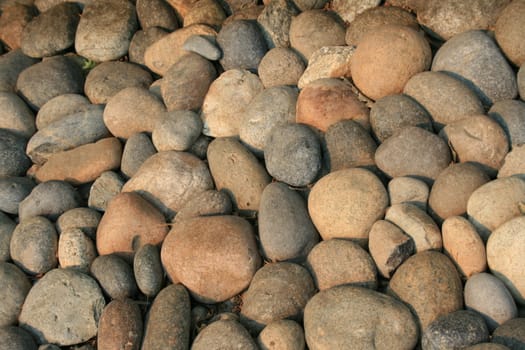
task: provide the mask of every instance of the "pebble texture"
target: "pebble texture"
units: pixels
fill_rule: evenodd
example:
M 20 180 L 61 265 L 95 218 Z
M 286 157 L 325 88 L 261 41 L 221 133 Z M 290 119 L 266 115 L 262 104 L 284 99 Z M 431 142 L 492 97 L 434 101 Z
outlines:
M 28 279 L 20 269 L 15 265 L 5 262 L 0 262 L 0 281 L 4 287 L 0 292 L 0 297 L 2 300 L 2 306 L 0 306 L 0 326 L 4 327 L 17 324 L 18 317 L 25 299 L 32 286 Z
M 137 293 L 137 286 L 134 278 L 133 271 L 128 263 L 124 260 L 116 255 L 101 255 L 94 260 L 90 266 L 90 273 L 100 286 L 105 294 L 112 299 L 134 298 Z
M 141 311 L 138 305 L 134 303 L 132 299 L 122 299 L 120 300 L 114 300 L 105 307 L 100 317 L 99 321 L 97 341 L 97 349 L 101 350 L 122 349 L 139 350 L 142 338 L 143 325 Z
M 224 320 L 219 320 L 212 323 L 202 330 L 195 339 L 192 345 L 192 350 L 215 350 L 233 348 L 235 347 L 248 350 L 257 350 L 258 348 L 255 342 L 248 331 L 240 324 L 236 320 L 226 319 Z

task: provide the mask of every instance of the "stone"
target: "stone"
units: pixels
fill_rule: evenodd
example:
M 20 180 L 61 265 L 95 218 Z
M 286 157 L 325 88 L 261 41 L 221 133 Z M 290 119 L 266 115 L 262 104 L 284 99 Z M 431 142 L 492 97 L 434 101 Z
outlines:
M 65 212 L 57 219 L 56 223 L 57 230 L 59 234 L 63 231 L 74 229 L 80 229 L 84 233 L 90 238 L 94 240 L 96 236 L 96 231 L 100 221 L 102 215 L 97 211 L 93 209 L 85 207 L 80 207 L 69 210 Z
M 0 328 L 0 348 L 15 350 L 37 350 L 37 345 L 35 341 L 29 332 L 22 328 L 13 326 Z
M 159 293 L 162 288 L 164 277 L 164 270 L 163 270 L 160 258 L 160 251 L 157 246 L 150 244 L 146 244 L 138 249 L 134 257 L 133 266 L 134 276 L 138 287 L 141 292 L 148 297 L 154 297 Z
M 307 302 L 315 293 L 315 287 L 312 279 L 307 269 L 299 265 L 288 262 L 279 262 L 265 265 L 257 271 L 252 280 L 248 289 L 243 295 L 243 303 L 240 316 L 241 322 L 250 330 L 255 333 L 259 333 L 265 326 L 273 322 L 283 319 L 292 319 L 300 322 Z
M 469 87 L 475 90 L 484 105 L 490 105 L 498 101 L 508 99 L 513 99 L 517 94 L 517 90 L 516 77 L 503 55 L 492 38 L 489 37 L 485 32 L 478 30 L 471 30 L 456 35 L 439 48 L 434 57 L 432 65 L 432 71 L 444 71 L 466 83 Z M 470 58 L 466 61 L 465 56 L 467 51 Z
M 261 4 L 255 3 L 254 4 L 254 0 L 239 0 L 241 2 L 249 2 L 248 6 L 244 6 L 234 11 L 236 12 L 231 13 L 227 11 L 227 14 L 230 14 L 222 24 L 225 25 L 233 21 L 241 19 L 252 20 L 256 20 L 261 13 L 265 6 Z M 226 4 L 231 3 L 238 0 L 224 0 Z
M 298 192 L 291 189 L 284 183 L 274 182 L 266 186 L 262 194 L 258 216 L 258 222 L 259 236 L 262 253 L 266 259 L 272 262 L 285 261 L 304 261 L 311 250 L 315 246 L 319 240 L 319 236 L 308 214 L 305 200 L 301 196 Z
M 196 24 L 178 29 L 160 39 L 149 46 L 147 48 L 144 54 L 144 61 L 146 66 L 153 72 L 162 76 L 167 72 L 170 67 L 174 64 L 182 57 L 189 53 L 183 47 L 184 43 L 190 36 L 197 35 L 211 36 L 214 37 L 218 34 L 213 28 L 203 24 Z
M 159 40 L 169 34 L 169 32 L 161 28 L 157 27 L 150 27 L 143 30 L 137 30 L 132 38 L 129 46 L 128 53 L 129 61 L 140 65 L 147 68 L 145 62 L 144 56 L 146 51 L 148 47 L 152 45 Z
M 507 58 L 516 66 L 521 66 L 525 61 L 525 48 L 519 39 L 525 34 L 525 27 L 520 19 L 525 13 L 525 5 L 519 1 L 517 2 L 508 4 L 500 13 L 494 27 L 495 38 L 499 46 Z M 501 1 L 506 5 L 508 1 Z
M 31 137 L 36 130 L 35 127 L 35 118 L 32 111 L 27 106 L 21 98 L 14 93 L 8 92 L 0 92 L 0 104 L 2 105 L 2 109 L 0 112 L 0 128 L 5 129 L 17 135 L 27 139 Z
M 184 286 L 180 284 L 172 284 L 161 290 L 152 303 L 149 313 L 145 321 L 144 334 L 142 348 L 143 350 L 166 349 L 182 350 L 189 348 L 190 332 L 191 300 L 188 293 Z
M 525 68 L 520 68 L 518 71 L 517 78 L 517 82 L 519 91 L 519 95 L 521 99 L 521 100 L 525 100 Z M 525 65 L 521 66 L 524 67 L 525 67 Z
M 325 161 L 332 172 L 346 168 L 361 167 L 372 167 L 375 165 L 374 156 L 377 146 L 375 142 L 372 138 L 369 132 L 356 122 L 352 120 L 342 120 L 331 125 L 324 134 L 324 141 L 326 145 L 326 149 L 323 155 Z
M 443 248 L 445 252 L 453 261 L 462 275 L 468 279 L 474 274 L 484 272 L 487 268 L 487 262 L 485 246 L 483 241 L 472 224 L 467 219 L 462 216 L 450 216 L 442 223 L 442 230 Z
M 471 89 L 463 82 L 443 72 L 427 71 L 415 75 L 408 80 L 403 89 L 403 93 L 411 97 L 421 105 L 430 115 L 432 119 L 434 128 L 438 131 L 448 124 L 467 118 L 471 115 L 484 114 L 484 109 L 481 101 L 472 89 Z
M 365 11 L 376 7 L 380 5 L 382 1 L 376 0 L 359 1 L 355 0 L 335 0 L 332 4 L 332 10 L 336 12 L 346 23 L 351 23 L 360 14 Z
M 368 232 L 375 221 L 382 218 L 388 203 L 388 193 L 378 177 L 368 170 L 356 168 L 335 171 L 323 177 L 314 184 L 308 198 L 308 210 L 312 220 L 323 240 L 334 238 L 352 239 L 364 245 L 368 239 Z M 350 197 L 353 201 L 347 201 Z
M 427 250 L 440 250 L 443 244 L 440 229 L 430 216 L 424 211 L 418 207 L 407 203 L 400 203 L 398 204 L 393 204 L 386 210 L 385 219 L 391 222 L 397 226 L 414 241 L 415 251 L 418 253 Z
M 506 177 L 523 174 L 525 173 L 525 165 L 524 161 L 525 157 L 525 145 L 521 144 L 520 145 L 514 146 L 512 150 L 506 155 L 504 159 L 503 164 L 499 170 L 497 177 L 500 178 Z
M 161 86 L 162 97 L 168 111 L 179 110 L 191 110 L 196 111 L 201 108 L 208 89 L 217 76 L 217 72 L 214 66 L 211 62 L 199 55 L 194 53 L 188 53 L 171 66 L 165 74 Z
M 296 116 L 296 122 L 307 124 L 313 126 L 321 131 L 325 132 L 329 126 L 341 120 L 346 119 L 354 120 L 363 126 L 366 130 L 370 130 L 369 115 L 369 111 L 365 104 L 361 102 L 353 91 L 353 87 L 349 82 L 333 78 L 323 78 L 312 82 L 303 88 L 299 94 L 297 101 Z
M 91 105 L 77 113 L 71 114 L 53 122 L 35 133 L 31 138 L 27 144 L 26 152 L 33 162 L 39 165 L 43 164 L 54 154 L 72 149 L 79 146 L 95 142 L 111 135 L 104 122 L 103 115 L 104 107 L 100 105 Z
M 19 216 L 20 220 L 34 216 L 45 216 L 55 221 L 60 215 L 66 211 L 80 206 L 80 200 L 78 194 L 73 186 L 66 182 L 53 180 L 41 183 L 38 184 L 24 200 L 19 203 Z
M 453 163 L 450 165 L 439 174 L 431 189 L 428 201 L 429 211 L 433 216 L 437 222 L 441 222 L 449 217 L 456 216 L 465 215 L 467 211 L 467 204 L 471 195 L 476 189 L 490 181 L 490 177 L 477 164 L 469 162 L 463 163 Z
M 36 337 L 39 343 L 52 343 L 62 346 L 78 344 L 88 340 L 97 335 L 97 326 L 100 316 L 105 305 L 105 300 L 97 283 L 89 276 L 77 271 L 69 269 L 54 269 L 45 274 L 31 290 L 27 296 L 19 318 L 20 326 L 26 329 Z
M 171 150 L 180 151 L 187 151 L 197 139 L 201 133 L 202 129 L 202 121 L 197 113 L 187 110 L 175 110 L 167 113 L 169 114 L 157 124 L 152 133 L 152 140 L 155 147 L 158 151 L 167 151 Z
M 467 350 L 508 350 L 509 348 L 503 345 L 495 343 L 478 343 L 478 344 L 470 346 L 465 348 Z
M 202 192 L 213 188 L 213 180 L 207 165 L 201 160 L 190 153 L 174 151 L 164 151 L 157 153 L 146 160 L 135 174 L 122 188 L 122 192 L 136 192 L 142 195 L 155 206 L 169 219 L 192 197 Z
M 201 111 L 201 117 L 203 121 L 203 131 L 204 135 L 215 137 L 223 137 L 238 136 L 246 108 L 252 99 L 265 88 L 257 75 L 241 69 L 232 69 L 224 72 L 213 82 L 212 82 L 204 99 Z
M 255 342 L 252 338 L 247 330 L 240 324 L 237 321 L 225 319 L 226 320 L 219 320 L 211 323 L 198 334 L 193 343 L 191 348 L 194 350 L 217 350 L 237 347 L 242 349 L 251 350 L 257 350 L 258 348 Z
M 478 274 L 473 275 L 466 281 L 464 291 L 465 305 L 466 309 L 478 312 L 484 319 L 490 332 L 493 332 L 497 327 L 511 319 L 518 317 L 518 311 L 515 301 L 503 282 L 492 274 L 483 272 Z
M 25 55 L 20 49 L 12 49 L 12 50 L 0 56 L 0 91 L 5 92 L 15 92 L 16 83 L 19 75 L 22 71 L 34 64 L 38 62 L 38 60 Z
M 400 177 L 396 177 L 388 182 L 388 191 L 391 205 L 406 203 L 414 205 L 427 212 L 427 204 L 430 190 L 428 186 L 424 181 L 409 177 L 402 176 Z
M 106 211 L 108 204 L 116 195 L 120 193 L 124 184 L 124 180 L 116 172 L 108 171 L 103 173 L 95 180 L 90 189 L 88 201 L 88 206 L 93 209 L 101 211 Z
M 57 55 L 74 45 L 75 34 L 80 18 L 81 10 L 79 6 L 73 3 L 63 2 L 43 12 L 28 23 L 24 28 L 21 39 L 20 44 L 22 51 L 28 56 L 37 58 Z
M 116 138 L 105 138 L 94 143 L 86 144 L 67 151 L 59 152 L 52 154 L 44 165 L 39 168 L 34 175 L 37 181 L 42 182 L 54 180 L 66 181 L 76 185 L 87 183 L 96 180 L 103 172 L 116 169 L 120 167 L 122 148 L 120 141 Z
M 324 46 L 338 46 L 345 45 L 345 27 L 337 17 L 334 12 L 316 9 L 314 10 L 306 10 L 291 19 L 289 35 L 290 41 L 290 46 L 298 52 L 308 62 L 314 52 Z
M 463 290 L 460 277 L 453 264 L 446 256 L 438 252 L 432 251 L 424 251 L 416 254 L 407 259 L 395 272 L 390 281 L 388 289 L 388 293 L 403 301 L 415 314 L 421 329 L 425 329 L 435 320 L 439 317 L 461 309 L 463 306 Z
M 83 93 L 84 77 L 80 66 L 75 63 L 72 59 L 65 56 L 55 56 L 42 61 L 31 66 L 22 71 L 19 75 L 16 84 L 16 90 L 32 109 L 37 110 L 51 99 L 57 96 L 69 93 Z
M 146 133 L 139 132 L 134 134 L 133 134 L 127 139 L 122 153 L 120 169 L 125 176 L 129 178 L 133 176 L 137 172 L 140 167 L 150 156 L 154 155 L 157 151 L 150 138 Z
M 203 134 L 202 133 L 192 145 L 188 151 L 192 154 L 198 157 L 199 159 L 204 160 L 206 159 L 207 148 L 213 139 L 210 137 Z
M 19 203 L 29 195 L 32 190 L 36 185 L 33 180 L 26 177 L 4 177 L 0 179 L 0 210 L 5 213 L 12 214 L 18 214 Z
M 294 0 L 294 4 L 298 7 L 300 11 L 305 11 L 315 9 L 321 9 L 325 6 L 328 1 L 326 0 Z M 265 2 L 267 1 L 269 0 L 265 0 Z
M 15 2 L 2 8 L 2 15 L 0 18 L 0 40 L 13 50 L 19 49 L 21 45 L 22 34 L 25 28 L 37 14 L 36 8 L 30 4 L 24 4 Z
M 219 60 L 222 56 L 222 52 L 219 48 L 214 37 L 208 37 L 201 35 L 192 35 L 184 42 L 183 47 L 184 50 L 196 53 L 209 60 L 214 61 Z
M 64 2 L 68 2 L 68 0 L 28 0 L 24 2 L 29 2 L 34 4 L 34 5 L 41 13 L 47 11 L 53 7 Z M 76 3 L 81 7 L 81 8 L 91 0 L 81 0 Z M 21 1 L 15 0 L 19 2 Z
M 518 266 L 521 266 L 524 255 L 523 252 L 525 238 L 525 234 L 523 230 L 525 223 L 525 217 L 519 216 L 507 221 L 492 232 L 487 242 L 487 261 L 490 269 L 494 275 L 503 281 L 518 304 L 525 304 L 525 276 L 519 272 Z
M 77 29 L 75 39 L 75 48 L 77 53 L 91 60 L 98 62 L 115 60 L 120 58 L 127 53 L 131 39 L 134 33 L 138 28 L 138 23 L 136 15 L 135 7 L 131 2 L 125 1 L 115 1 L 99 0 L 90 2 L 85 6 L 79 23 Z
M 294 2 L 290 0 L 273 0 L 266 5 L 257 19 L 257 21 L 262 30 L 262 32 L 266 41 L 268 48 L 286 48 L 290 46 L 290 39 L 289 35 L 291 20 L 300 13 L 294 4 Z
M 92 276 L 99 284 L 106 295 L 111 299 L 116 299 L 131 298 L 135 297 L 138 291 L 132 268 L 125 260 L 116 255 L 112 254 L 110 255 L 100 255 L 94 259 L 89 269 Z
M 141 28 L 146 31 L 148 28 L 155 27 L 162 28 L 170 32 L 174 31 L 179 27 L 175 10 L 167 1 L 155 0 L 136 0 L 136 11 L 138 20 Z
M 377 271 L 371 256 L 361 247 L 356 243 L 348 240 L 338 239 L 330 239 L 318 243 L 309 253 L 306 263 L 316 286 L 321 291 L 335 286 L 348 284 L 373 289 L 377 289 Z
M 193 24 L 205 24 L 215 29 L 220 28 L 226 17 L 225 12 L 219 1 L 213 0 L 199 0 L 192 4 L 189 10 L 184 17 L 184 26 L 190 26 Z
M 300 89 L 302 89 L 310 83 L 318 79 L 325 78 L 351 78 L 350 61 L 356 48 L 349 46 L 324 46 L 313 52 L 309 60 L 307 68 L 301 76 L 297 84 Z
M 267 88 L 284 85 L 298 85 L 298 83 L 305 70 L 305 64 L 301 58 L 296 52 L 289 48 L 281 47 L 277 47 L 268 51 L 261 60 L 258 67 L 258 74 L 265 88 Z
M 20 176 L 25 175 L 25 173 L 31 165 L 31 160 L 26 155 L 25 151 L 27 142 L 24 138 L 4 129 L 0 129 L 0 176 L 4 177 L 7 176 Z
M 407 26 L 397 25 L 383 25 L 363 36 L 351 59 L 350 66 L 353 82 L 363 94 L 372 99 L 376 100 L 388 95 L 401 93 L 408 80 L 416 74 L 429 69 L 432 57 L 429 43 L 419 32 Z
M 97 349 L 102 350 L 118 349 L 123 348 L 131 350 L 139 350 L 141 344 L 143 328 L 142 315 L 139 306 L 130 299 L 112 300 L 104 309 L 100 317 L 97 339 Z
M 469 221 L 475 226 L 476 230 L 486 243 L 492 231 L 511 219 L 518 216 L 523 215 L 520 209 L 520 205 L 525 199 L 525 181 L 518 177 L 508 177 L 497 179 L 489 182 L 476 189 L 471 195 L 467 203 L 467 213 Z
M 305 348 L 305 341 L 304 332 L 302 326 L 293 320 L 282 319 L 268 324 L 260 333 L 256 340 L 260 349 L 265 350 L 275 350 L 279 349 L 288 350 L 301 350 Z
M 509 141 L 510 147 L 511 149 L 517 146 L 525 143 L 525 103 L 518 100 L 504 100 L 494 103 L 488 112 L 488 115 L 497 122 L 504 130 Z
M 109 203 L 97 229 L 96 239 L 97 249 L 100 255 L 112 254 L 114 253 L 127 258 L 132 258 L 135 252 L 141 247 L 146 244 L 160 244 L 164 239 L 167 234 L 169 229 L 161 212 L 148 201 L 135 192 L 122 192 L 114 197 Z
M 366 288 L 344 285 L 321 291 L 311 298 L 305 308 L 304 319 L 305 336 L 308 347 L 313 350 L 335 348 L 369 349 L 372 345 L 375 349 L 413 349 L 418 341 L 418 327 L 414 318 L 407 306 L 389 296 Z
M 428 112 L 418 103 L 409 96 L 402 94 L 393 94 L 378 99 L 372 106 L 370 110 L 370 123 L 374 136 L 379 142 L 383 142 L 405 127 L 412 126 L 416 126 L 431 132 L 433 131 L 431 118 Z
M 109 100 L 104 110 L 103 116 L 104 122 L 108 129 L 114 136 L 126 139 L 138 132 L 147 132 L 151 133 L 156 125 L 164 116 L 166 108 L 162 101 L 145 88 L 137 87 L 129 87 L 120 91 Z
M 413 254 L 415 250 L 414 241 L 397 226 L 389 221 L 385 220 L 377 220 L 372 226 L 369 232 L 369 236 L 368 249 L 379 273 L 384 277 L 388 279 L 392 276 L 395 270 L 408 258 Z
M 69 268 L 78 270 L 84 273 L 88 273 L 90 265 L 96 257 L 97 254 L 94 242 L 79 228 L 73 228 L 71 229 L 63 230 L 60 234 L 58 242 L 58 261 L 61 268 Z
M 269 174 L 277 180 L 284 182 L 292 186 L 299 187 L 306 186 L 314 182 L 321 168 L 321 149 L 318 136 L 312 128 L 306 125 L 293 123 L 281 126 L 276 126 L 267 137 L 264 149 L 264 157 L 267 170 Z
M 174 281 L 180 281 L 189 291 L 196 300 L 206 303 L 215 303 L 224 301 L 238 294 L 248 286 L 255 272 L 261 264 L 261 259 L 257 250 L 253 229 L 249 222 L 242 218 L 234 216 L 212 216 L 208 217 L 200 217 L 175 223 L 164 241 L 161 251 L 161 259 L 168 276 Z M 232 251 L 239 252 L 233 255 L 228 252 Z
M 10 249 L 10 243 L 12 236 L 12 234 L 16 226 L 15 222 L 10 219 L 7 215 L 0 211 L 0 262 L 6 262 L 11 260 Z
M 522 348 L 525 344 L 525 338 L 524 334 L 525 326 L 525 318 L 518 318 L 520 317 L 509 320 L 500 326 L 494 331 L 492 339 L 493 343 L 501 344 L 507 346 L 511 349 L 518 349 Z
M 375 155 L 375 160 L 377 167 L 390 177 L 407 176 L 412 176 L 423 180 L 428 183 L 432 183 L 437 177 L 452 161 L 449 147 L 442 138 L 428 131 L 418 127 L 409 126 L 402 129 L 382 143 L 377 149 Z
M 232 214 L 232 201 L 229 195 L 224 191 L 219 191 L 212 189 L 201 192 L 186 202 L 183 206 L 177 213 L 173 221 L 176 222 L 202 216 L 227 215 Z
M 449 314 L 441 316 L 430 324 L 423 332 L 422 337 L 422 349 L 428 350 L 448 348 L 463 348 L 467 346 L 472 345 L 489 340 L 489 332 L 483 318 L 478 314 L 474 312 L 466 310 L 459 310 Z
M 36 115 L 35 123 L 38 130 L 43 129 L 52 123 L 64 117 L 83 111 L 90 106 L 90 102 L 84 95 L 76 94 L 64 94 L 52 98 L 41 107 Z
M 234 208 L 244 212 L 256 211 L 259 209 L 261 196 L 264 189 L 271 179 L 264 167 L 250 151 L 238 141 L 232 138 L 217 138 L 208 146 L 207 157 L 210 171 L 218 191 L 225 190 L 231 197 Z
M 31 284 L 23 272 L 15 265 L 5 262 L 0 262 L 0 281 L 4 287 L 0 292 L 0 296 L 2 300 L 2 304 L 0 307 L 0 323 L 1 327 L 4 327 L 17 324 L 18 317 L 25 299 L 28 293 L 31 288 Z
M 87 73 L 84 90 L 86 95 L 93 104 L 105 104 L 115 95 L 120 91 L 128 87 L 140 87 L 146 89 L 150 86 L 153 80 L 150 74 L 139 66 L 128 62 L 111 61 L 99 64 Z
M 261 156 L 266 149 L 267 141 L 273 131 L 295 121 L 296 117 L 295 109 L 297 101 L 298 91 L 292 87 L 286 86 L 278 86 L 264 89 L 251 100 L 245 109 L 239 127 L 239 136 L 242 142 L 246 145 L 257 155 Z

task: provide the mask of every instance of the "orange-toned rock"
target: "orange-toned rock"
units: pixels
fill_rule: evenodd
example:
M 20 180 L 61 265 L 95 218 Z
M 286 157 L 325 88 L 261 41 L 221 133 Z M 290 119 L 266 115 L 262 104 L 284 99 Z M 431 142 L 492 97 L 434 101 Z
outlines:
M 131 350 L 136 350 L 140 349 L 141 339 L 142 341 L 143 325 L 141 311 L 137 303 L 130 299 L 117 299 L 110 302 L 104 309 L 101 315 L 98 327 L 97 348 L 100 350 L 122 349 Z
M 0 20 L 0 40 L 4 42 L 9 47 L 14 50 L 20 48 L 22 33 L 24 28 L 33 18 L 37 12 L 33 6 L 27 6 L 21 3 L 14 2 L 10 4 L 8 3 L 2 9 L 2 14 Z
M 120 141 L 116 138 L 106 138 L 96 142 L 80 146 L 71 150 L 57 153 L 51 155 L 46 163 L 38 169 L 35 175 L 36 179 L 40 182 L 55 180 L 67 181 L 75 185 L 81 184 L 93 181 L 97 178 L 105 171 L 115 169 L 119 167 L 122 153 L 122 147 Z

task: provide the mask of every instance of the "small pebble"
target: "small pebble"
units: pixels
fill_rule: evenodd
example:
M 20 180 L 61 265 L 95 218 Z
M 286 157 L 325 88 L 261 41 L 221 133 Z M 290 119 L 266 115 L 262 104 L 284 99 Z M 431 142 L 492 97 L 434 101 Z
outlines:
M 15 222 L 8 217 L 7 215 L 0 211 L 0 262 L 6 262 L 11 260 L 10 247 L 10 243 L 12 236 L 12 234 L 16 226 Z
M 295 321 L 286 319 L 276 321 L 269 324 L 262 330 L 256 340 L 258 345 L 261 350 L 303 350 L 305 347 L 305 338 L 303 329 L 301 325 Z
M 36 185 L 34 181 L 26 177 L 5 177 L 0 179 L 0 210 L 5 213 L 12 214 L 18 214 L 19 203 L 25 199 L 31 192 Z
M 69 228 L 71 229 L 62 230 L 59 237 L 58 244 L 58 261 L 61 268 L 69 268 L 76 269 L 82 272 L 87 273 L 92 262 L 96 258 L 97 254 L 94 242 L 79 228 Z
M 199 333 L 193 342 L 192 346 L 192 350 L 216 350 L 233 348 L 237 348 L 247 350 L 257 350 L 258 348 L 255 342 L 248 331 L 240 324 L 234 320 L 219 320 L 210 324 Z
M 258 69 L 258 74 L 263 84 L 266 88 L 283 85 L 298 85 L 298 83 L 305 70 L 305 64 L 298 54 L 291 49 L 278 47 L 270 50 L 265 54 L 260 63 Z
M 106 171 L 101 174 L 93 183 L 90 189 L 88 201 L 88 206 L 93 209 L 101 211 L 106 211 L 108 204 L 116 195 L 120 193 L 125 182 L 120 175 L 112 171 Z
M 121 170 L 124 175 L 129 178 L 133 176 L 144 162 L 144 161 L 157 152 L 149 136 L 145 133 L 137 133 L 130 136 L 126 141 L 123 151 L 121 161 Z
M 153 130 L 152 135 L 152 140 L 153 144 L 158 151 L 166 151 L 171 150 L 180 151 L 184 151 L 188 150 L 201 134 L 203 125 L 200 116 L 194 112 L 187 110 L 176 110 L 174 111 L 168 112 L 164 119 L 160 121 Z
M 191 36 L 184 42 L 183 47 L 185 50 L 196 53 L 200 55 L 209 60 L 214 61 L 218 60 L 222 57 L 222 53 L 215 41 L 215 37 L 209 37 L 198 35 Z
M 63 94 L 51 99 L 40 108 L 36 115 L 36 126 L 38 130 L 43 129 L 50 124 L 62 118 L 82 111 L 90 105 L 89 101 L 85 96 L 78 94 Z
M 94 259 L 89 269 L 91 274 L 97 281 L 106 295 L 112 299 L 132 298 L 136 296 L 138 289 L 131 266 L 123 259 L 116 255 L 100 255 Z
M 29 280 L 23 272 L 15 265 L 5 262 L 0 262 L 0 282 L 5 288 L 0 289 L 0 297 L 2 301 L 0 308 L 0 327 L 4 327 L 17 324 L 18 317 L 25 299 L 32 286 Z
M 99 321 L 97 339 L 97 350 L 104 350 L 123 349 L 132 350 L 139 350 L 141 344 L 143 329 L 143 324 L 141 311 L 138 305 L 131 299 L 112 300 L 104 309 L 100 317 Z
M 150 244 L 146 244 L 138 249 L 134 257 L 133 268 L 135 278 L 138 287 L 141 292 L 148 297 L 155 297 L 159 292 L 161 290 L 164 279 L 164 272 L 160 258 L 160 251 L 158 247 Z

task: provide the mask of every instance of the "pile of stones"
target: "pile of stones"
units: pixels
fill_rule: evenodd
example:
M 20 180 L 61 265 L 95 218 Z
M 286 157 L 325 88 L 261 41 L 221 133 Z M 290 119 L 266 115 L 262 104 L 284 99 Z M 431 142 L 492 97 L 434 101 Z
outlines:
M 471 1 L 427 0 L 79 0 L 0 0 L 0 349 L 313 349 L 525 349 L 525 0 Z

